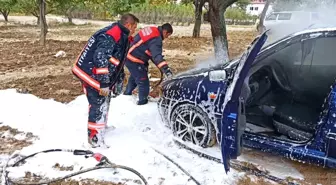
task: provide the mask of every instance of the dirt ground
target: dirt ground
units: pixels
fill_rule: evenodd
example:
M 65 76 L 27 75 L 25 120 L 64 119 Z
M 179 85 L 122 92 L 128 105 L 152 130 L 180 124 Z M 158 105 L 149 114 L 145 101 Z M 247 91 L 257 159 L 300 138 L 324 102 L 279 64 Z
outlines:
M 48 35 L 48 39 L 46 47 L 39 46 L 38 38 L 39 30 L 35 26 L 11 24 L 5 25 L 0 23 L 0 89 L 14 88 L 23 93 L 30 93 L 44 99 L 53 99 L 64 103 L 72 101 L 79 95 L 83 94 L 79 81 L 71 74 L 71 68 L 77 56 L 86 42 L 86 40 L 98 27 L 90 25 L 77 26 L 51 25 Z M 194 67 L 198 59 L 213 56 L 212 39 L 209 37 L 203 37 L 197 39 L 185 36 L 172 37 L 164 41 L 164 54 L 172 69 L 175 74 L 185 71 Z M 307 182 L 314 184 L 320 183 L 326 185 L 336 184 L 336 182 L 330 182 L 330 176 L 335 176 L 336 172 L 296 162 L 292 163 L 305 177 Z M 245 50 L 246 46 L 252 41 L 256 33 L 249 31 L 228 31 L 230 57 L 235 57 Z M 29 145 L 31 141 L 16 141 L 12 139 L 0 138 L 1 144 L 0 149 L 0 153 L 10 153 L 16 150 Z M 262 179 L 254 181 L 247 176 L 239 180 L 238 184 L 245 185 L 253 185 L 258 184 L 262 185 L 270 183 Z M 88 179 L 87 182 L 70 181 L 58 183 L 56 185 L 65 184 L 114 184 L 107 182 L 94 182 Z M 159 78 L 160 74 L 158 70 L 155 66 L 151 65 L 150 70 L 151 77 L 155 78 Z M 6 127 L 0 127 L 0 135 L 13 129 Z M 63 57 L 55 57 L 55 53 L 63 51 L 67 54 Z M 154 91 L 153 95 L 157 95 L 157 91 Z M 315 176 L 321 176 L 316 180 Z M 152 86 L 156 83 L 152 81 Z
M 0 149 L 0 154 L 10 154 L 17 150 L 21 150 L 24 147 L 28 146 L 32 144 L 32 140 L 36 139 L 36 137 L 31 133 L 25 133 L 21 132 L 16 129 L 11 128 L 7 126 L 1 126 L 0 124 L 0 144 L 1 142 Z
M 69 102 L 82 93 L 79 81 L 71 74 L 71 68 L 75 60 L 85 43 L 87 38 L 95 31 L 91 25 L 77 26 L 50 26 L 50 31 L 46 47 L 41 47 L 37 39 L 39 32 L 37 28 L 33 26 L 11 25 L 4 25 L 0 27 L 0 58 L 1 62 L 0 69 L 0 89 L 15 88 L 24 93 L 31 93 L 42 98 L 51 98 L 61 102 Z M 164 54 L 172 70 L 175 74 L 190 69 L 195 63 L 196 58 L 201 55 L 204 56 L 211 56 L 212 48 L 212 38 L 206 37 L 196 39 L 189 37 L 172 37 L 164 42 Z M 230 48 L 230 52 L 231 56 L 235 56 L 241 53 L 252 40 L 254 32 L 229 32 L 229 39 L 230 43 L 238 42 L 243 44 L 239 47 L 235 46 Z M 155 66 L 151 65 L 150 70 L 151 77 L 156 78 L 160 78 L 160 72 Z M 54 56 L 59 51 L 64 51 L 66 56 L 58 58 Z

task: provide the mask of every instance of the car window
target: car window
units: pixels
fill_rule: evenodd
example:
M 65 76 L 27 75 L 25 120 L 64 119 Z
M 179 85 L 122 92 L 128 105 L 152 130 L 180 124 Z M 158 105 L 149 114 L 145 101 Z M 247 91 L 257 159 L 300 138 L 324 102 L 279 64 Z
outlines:
M 336 37 L 322 37 L 320 38 L 306 40 L 304 43 L 306 49 L 303 49 L 304 55 L 305 57 L 298 73 L 300 75 L 300 79 L 303 80 L 300 84 L 300 89 L 306 93 L 310 94 L 317 98 L 322 99 L 326 96 L 329 91 L 329 87 L 334 83 L 336 76 L 336 51 Z M 312 50 L 309 53 L 309 48 Z
M 278 18 L 278 20 L 290 20 L 292 15 L 292 13 L 279 13 Z
M 300 82 L 299 78 L 298 77 L 300 69 L 300 65 L 302 57 L 302 55 L 301 42 L 297 42 L 278 50 L 273 54 L 266 59 L 269 63 L 270 61 L 270 65 L 275 71 L 275 72 L 280 79 L 285 83 L 285 79 L 280 76 L 286 76 L 290 82 L 291 84 L 294 80 L 296 82 Z M 279 65 L 280 63 L 281 67 Z
M 299 43 L 295 43 L 293 44 L 288 46 L 280 50 L 271 56 L 272 60 L 276 60 L 278 61 L 285 66 L 287 66 L 289 67 L 294 65 L 298 63 L 300 63 L 302 54 L 301 48 L 301 44 Z
M 276 19 L 278 15 L 279 14 L 272 13 L 274 14 L 270 14 L 266 19 L 267 20 L 276 20 Z
M 316 39 L 316 40 L 313 59 L 312 64 L 314 66 L 320 66 L 325 65 L 335 67 L 336 65 L 336 37 L 327 37 L 323 38 L 320 38 Z

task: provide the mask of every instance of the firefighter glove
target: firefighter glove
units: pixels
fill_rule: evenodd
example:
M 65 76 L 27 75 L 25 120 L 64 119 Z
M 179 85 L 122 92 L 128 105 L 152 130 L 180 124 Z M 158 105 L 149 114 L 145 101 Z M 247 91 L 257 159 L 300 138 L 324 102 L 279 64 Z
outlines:
M 172 73 L 169 67 L 167 66 L 169 65 L 166 65 L 161 68 L 161 69 L 164 74 L 168 77 L 168 76 L 172 76 Z
M 165 72 L 166 80 L 168 80 L 172 79 L 173 75 L 174 74 L 170 71 L 169 67 L 168 70 Z
M 104 96 L 108 96 L 110 92 L 110 90 L 107 86 L 106 88 L 101 88 L 99 91 L 99 95 Z

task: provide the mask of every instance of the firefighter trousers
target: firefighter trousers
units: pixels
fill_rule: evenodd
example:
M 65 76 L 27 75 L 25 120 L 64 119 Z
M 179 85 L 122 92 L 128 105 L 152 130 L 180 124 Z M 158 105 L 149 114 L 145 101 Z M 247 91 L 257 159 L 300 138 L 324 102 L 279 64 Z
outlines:
M 111 92 L 107 97 L 99 95 L 98 91 L 86 85 L 83 85 L 83 90 L 87 97 L 89 103 L 88 124 L 88 130 L 104 131 L 107 125 L 109 108 L 110 106 Z
M 150 87 L 150 85 L 148 77 L 148 66 L 141 64 L 135 63 L 128 60 L 127 60 L 125 64 L 130 73 L 129 80 L 128 78 L 128 83 L 126 87 L 126 89 L 124 93 L 126 95 L 131 95 L 133 90 L 137 87 L 138 87 L 138 90 L 139 102 L 146 100 L 148 98 Z

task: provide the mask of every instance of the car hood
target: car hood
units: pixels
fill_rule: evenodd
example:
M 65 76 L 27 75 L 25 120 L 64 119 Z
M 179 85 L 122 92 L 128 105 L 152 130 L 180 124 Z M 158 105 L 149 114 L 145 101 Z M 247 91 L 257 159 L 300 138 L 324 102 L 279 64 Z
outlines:
M 206 73 L 217 68 L 220 68 L 224 65 L 222 64 L 217 64 L 217 65 L 205 68 L 199 68 L 191 69 L 187 71 L 181 73 L 175 76 L 175 78 L 180 78 L 193 76 L 202 75 L 204 73 Z
M 198 68 L 189 70 L 185 72 L 179 74 L 175 76 L 170 80 L 164 81 L 162 85 L 164 86 L 174 81 L 187 78 L 199 76 L 207 76 L 210 71 L 214 70 L 218 70 L 222 69 L 226 70 L 230 70 L 231 71 L 226 71 L 229 73 L 227 74 L 232 74 L 233 71 L 231 70 L 229 69 L 235 69 L 235 68 L 237 65 L 239 63 L 246 60 L 246 56 L 242 55 L 226 63 L 222 64 L 217 64 L 213 66 L 210 66 L 206 68 Z M 248 53 L 252 50 L 254 46 L 253 44 L 258 40 L 259 36 L 257 36 L 252 42 L 249 47 L 248 47 L 244 53 Z
M 190 69 L 190 70 L 180 73 L 176 75 L 175 75 L 173 79 L 178 79 L 197 76 L 204 75 L 205 77 L 208 73 L 209 72 L 215 70 L 219 70 L 229 68 L 231 68 L 233 63 L 235 63 L 239 60 L 239 56 L 238 58 L 233 59 L 226 63 L 221 63 L 214 65 L 206 67 Z

